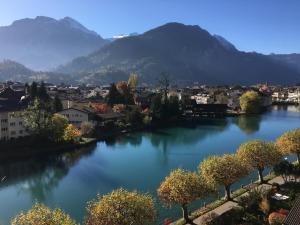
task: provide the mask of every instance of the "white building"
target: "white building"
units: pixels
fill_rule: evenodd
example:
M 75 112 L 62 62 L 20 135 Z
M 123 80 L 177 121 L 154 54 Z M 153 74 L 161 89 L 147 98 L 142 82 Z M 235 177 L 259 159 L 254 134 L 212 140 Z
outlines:
M 211 96 L 207 94 L 199 94 L 191 96 L 191 99 L 195 100 L 197 104 L 213 104 L 214 102 L 214 98 Z
M 94 123 L 92 119 L 89 111 L 83 109 L 69 108 L 70 109 L 65 109 L 62 111 L 58 112 L 58 114 L 65 116 L 68 120 L 69 122 L 78 128 L 80 128 L 82 123 L 85 122 L 90 122 Z

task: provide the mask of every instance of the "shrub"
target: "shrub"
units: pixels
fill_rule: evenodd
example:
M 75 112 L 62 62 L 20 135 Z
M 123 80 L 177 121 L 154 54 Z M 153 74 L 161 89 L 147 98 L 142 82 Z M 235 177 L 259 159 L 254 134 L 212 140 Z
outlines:
M 284 221 L 286 217 L 286 216 L 277 212 L 274 212 L 270 214 L 268 218 L 268 221 L 270 225 L 281 225 Z

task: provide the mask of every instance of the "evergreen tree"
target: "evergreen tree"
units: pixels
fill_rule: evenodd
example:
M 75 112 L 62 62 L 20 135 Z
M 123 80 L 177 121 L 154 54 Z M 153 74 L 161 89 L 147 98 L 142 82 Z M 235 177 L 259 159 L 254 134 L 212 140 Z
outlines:
M 109 94 L 107 96 L 107 103 L 110 105 L 118 104 L 122 103 L 121 100 L 121 95 L 117 89 L 115 84 L 113 82 L 110 87 Z
M 36 82 L 32 82 L 32 83 L 29 89 L 29 94 L 30 96 L 33 100 L 37 97 L 38 93 L 38 89 L 37 84 Z
M 41 82 L 40 87 L 38 89 L 37 94 L 38 98 L 39 98 L 44 101 L 49 101 L 50 98 L 47 92 L 44 82 Z
M 59 112 L 63 110 L 63 105 L 59 97 L 57 96 L 59 95 L 56 95 L 53 101 L 53 111 L 55 112 Z

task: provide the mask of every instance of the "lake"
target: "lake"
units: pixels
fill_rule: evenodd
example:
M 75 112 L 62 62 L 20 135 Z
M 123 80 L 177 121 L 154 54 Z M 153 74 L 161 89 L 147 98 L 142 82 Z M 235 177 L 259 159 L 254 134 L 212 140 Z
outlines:
M 198 125 L 185 127 L 176 127 L 158 130 L 154 132 L 147 132 L 128 134 L 109 142 L 99 142 L 94 146 L 63 154 L 34 158 L 17 162 L 0 162 L 0 181 L 3 176 L 7 177 L 0 185 L 0 223 L 9 224 L 10 218 L 20 211 L 29 209 L 34 202 L 41 202 L 51 207 L 60 207 L 80 223 L 84 219 L 86 203 L 96 197 L 97 193 L 104 194 L 116 188 L 123 187 L 129 190 L 138 190 L 144 192 L 149 192 L 155 196 L 159 184 L 170 171 L 179 167 L 191 170 L 196 170 L 200 162 L 208 156 L 214 154 L 233 153 L 241 143 L 253 139 L 274 140 L 285 131 L 300 127 L 300 108 L 295 106 L 274 106 L 271 111 L 259 116 L 245 117 L 235 117 L 215 119 L 204 119 Z M 181 216 L 181 211 L 176 209 L 166 209 L 160 206 L 160 219 L 167 217 L 174 219 Z M 253 175 L 233 186 L 237 188 L 257 177 Z M 197 201 L 191 208 L 195 209 L 202 206 L 203 202 Z

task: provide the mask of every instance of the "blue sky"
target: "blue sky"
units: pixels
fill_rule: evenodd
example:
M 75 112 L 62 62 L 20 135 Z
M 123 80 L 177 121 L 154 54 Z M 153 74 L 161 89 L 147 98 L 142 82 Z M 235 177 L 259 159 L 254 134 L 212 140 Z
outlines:
M 300 53 L 300 0 L 0 0 L 0 25 L 10 25 L 14 20 L 29 17 L 35 17 L 39 15 L 53 17 L 57 19 L 69 16 L 77 20 L 88 28 L 94 30 L 105 38 L 120 34 L 125 34 L 133 32 L 141 33 L 147 30 L 168 22 L 181 22 L 187 24 L 196 24 L 207 30 L 213 34 L 220 34 L 234 44 L 238 49 L 246 51 L 255 51 L 265 53 L 289 53 L 296 52 Z

